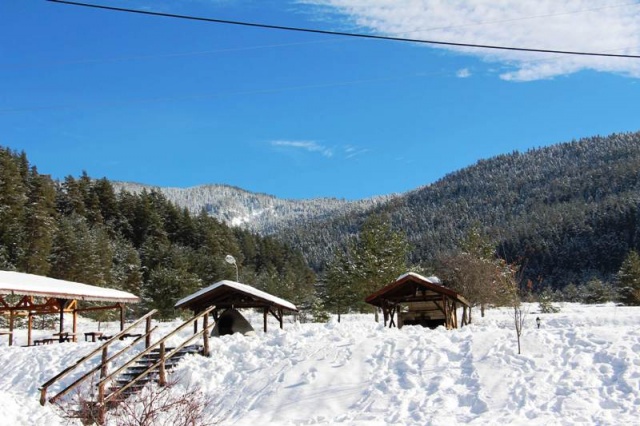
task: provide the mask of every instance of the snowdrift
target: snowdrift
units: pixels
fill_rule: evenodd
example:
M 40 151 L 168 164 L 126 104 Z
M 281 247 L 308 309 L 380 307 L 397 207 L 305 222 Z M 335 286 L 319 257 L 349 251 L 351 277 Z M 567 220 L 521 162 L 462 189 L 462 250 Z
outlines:
M 518 355 L 510 310 L 490 310 L 485 318 L 474 318 L 474 325 L 451 331 L 408 326 L 401 330 L 384 328 L 369 316 L 347 316 L 342 323 L 287 325 L 283 331 L 274 327 L 266 334 L 259 332 L 252 336 L 234 334 L 212 339 L 212 357 L 188 356 L 173 373 L 179 381 L 173 392 L 199 388 L 209 399 L 206 412 L 210 423 L 229 425 L 299 425 L 303 424 L 392 425 L 510 424 L 549 425 L 595 424 L 604 425 L 635 424 L 640 414 L 640 308 L 565 305 L 558 314 L 538 314 L 532 304 L 523 335 L 523 355 Z M 1 425 L 67 425 L 51 406 L 40 407 L 37 386 L 99 344 L 86 342 L 38 347 L 8 347 L 5 340 L 0 345 L 0 404 L 3 414 Z M 261 315 L 246 315 L 255 326 L 263 320 Z M 542 318 L 542 328 L 535 329 L 535 316 Z

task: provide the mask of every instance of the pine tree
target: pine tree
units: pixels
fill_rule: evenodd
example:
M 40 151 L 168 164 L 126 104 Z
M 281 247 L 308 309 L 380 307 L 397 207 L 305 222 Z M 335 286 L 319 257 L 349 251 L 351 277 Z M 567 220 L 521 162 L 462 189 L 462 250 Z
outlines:
M 553 292 L 549 286 L 546 286 L 543 290 L 539 295 L 538 299 L 539 303 L 539 308 L 541 313 L 555 313 L 559 312 L 559 308 L 556 307 L 553 303 L 553 296 L 554 298 Z
M 338 316 L 338 322 L 341 322 L 341 315 L 359 307 L 361 300 L 361 293 L 356 286 L 355 278 L 355 274 L 353 270 L 354 266 L 345 252 L 339 251 L 334 255 L 325 272 L 323 281 L 325 286 L 325 306 Z
M 628 253 L 621 266 L 617 276 L 617 288 L 619 300 L 626 305 L 640 305 L 640 256 L 637 251 L 633 250 Z
M 49 272 L 51 267 L 49 260 L 53 245 L 53 240 L 57 227 L 57 216 L 55 208 L 55 200 L 56 196 L 54 184 L 49 178 L 38 174 L 34 167 L 30 174 L 30 188 L 28 198 L 28 204 L 26 208 L 25 241 L 25 252 L 20 265 L 20 269 L 28 273 L 46 276 Z
M 25 252 L 25 229 L 24 225 L 25 219 L 25 209 L 27 202 L 27 189 L 22 169 L 26 166 L 9 150 L 0 149 L 0 245 L 3 249 L 2 253 L 3 261 L 8 267 L 13 268 L 18 267 Z

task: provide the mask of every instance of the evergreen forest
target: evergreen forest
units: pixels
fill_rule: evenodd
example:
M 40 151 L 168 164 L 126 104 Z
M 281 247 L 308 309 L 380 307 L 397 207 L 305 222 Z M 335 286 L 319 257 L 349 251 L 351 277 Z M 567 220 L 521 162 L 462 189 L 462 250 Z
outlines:
M 535 293 L 547 287 L 555 290 L 585 286 L 592 281 L 614 284 L 624 259 L 631 251 L 640 249 L 640 132 L 592 137 L 523 152 L 514 152 L 488 159 L 450 174 L 432 184 L 393 198 L 385 204 L 364 212 L 334 216 L 321 222 L 310 223 L 282 230 L 278 234 L 283 241 L 302 250 L 314 271 L 323 271 L 330 262 L 334 253 L 347 245 L 352 235 L 357 235 L 368 218 L 373 215 L 387 215 L 393 229 L 404 234 L 411 247 L 407 263 L 428 271 L 436 271 L 439 259 L 461 250 L 471 230 L 477 230 L 492 242 L 495 253 L 510 264 L 519 264 L 522 281 L 530 284 Z M 419 170 L 407 169 L 403 173 L 419 173 Z
M 272 222 L 260 235 L 247 226 L 232 226 L 211 215 L 206 202 L 199 211 L 192 205 L 180 205 L 168 192 L 144 187 L 131 192 L 121 185 L 83 175 L 58 181 L 39 173 L 24 154 L 0 147 L 0 268 L 125 290 L 143 297 L 138 311 L 157 308 L 166 319 L 175 315 L 173 304 L 180 298 L 222 279 L 236 279 L 236 269 L 223 260 L 230 254 L 237 260 L 239 280 L 295 303 L 315 315 L 327 308 L 338 314 L 367 309 L 363 298 L 407 270 L 441 276 L 447 286 L 463 286 L 477 305 L 485 306 L 491 296 L 475 281 L 494 281 L 496 268 L 517 267 L 519 288 L 547 299 L 562 291 L 564 300 L 594 302 L 616 299 L 629 304 L 640 303 L 640 150 L 640 132 L 592 137 L 547 147 L 497 156 L 450 174 L 432 184 L 410 192 L 351 207 L 333 200 L 281 207 L 281 212 L 302 210 L 305 220 L 288 219 L 275 230 Z M 254 196 L 246 203 L 238 190 L 231 194 L 237 203 L 267 208 Z M 230 189 L 223 188 L 223 196 L 228 198 Z
M 315 276 L 300 253 L 272 237 L 262 236 L 237 228 L 231 228 L 202 212 L 196 215 L 170 202 L 160 192 L 152 190 L 133 194 L 125 191 L 115 192 L 112 184 L 106 179 L 92 179 L 85 173 L 77 178 L 69 176 L 62 181 L 54 181 L 47 175 L 40 174 L 29 162 L 26 154 L 0 147 L 0 270 L 11 270 L 129 291 L 141 297 L 143 302 L 134 309 L 141 311 L 157 308 L 165 319 L 176 315 L 172 307 L 177 300 L 222 279 L 236 280 L 236 268 L 223 260 L 230 254 L 236 259 L 240 280 L 303 306 L 313 292 Z

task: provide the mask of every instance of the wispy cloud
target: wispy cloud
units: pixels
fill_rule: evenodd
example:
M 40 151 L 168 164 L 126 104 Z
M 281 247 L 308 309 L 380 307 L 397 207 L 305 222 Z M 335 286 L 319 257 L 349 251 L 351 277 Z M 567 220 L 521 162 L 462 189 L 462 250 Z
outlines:
M 370 151 L 368 149 L 360 148 L 351 145 L 347 145 L 343 147 L 344 151 L 345 158 L 347 159 L 351 159 L 366 153 Z
M 298 141 L 278 140 L 270 142 L 272 146 L 289 148 L 294 149 L 299 149 L 315 153 L 319 153 L 323 156 L 329 158 L 333 156 L 333 150 L 330 148 L 317 143 L 312 141 Z
M 469 78 L 471 75 L 471 73 L 469 69 L 468 68 L 465 68 L 461 69 L 456 72 L 456 76 L 459 78 Z
M 640 8 L 637 2 L 621 0 L 606 3 L 601 0 L 447 0 L 337 0 L 298 0 L 302 3 L 319 6 L 320 13 L 331 11 L 348 17 L 351 23 L 376 33 L 404 37 L 442 41 L 572 51 L 581 51 L 639 55 L 640 51 Z M 451 50 L 503 65 L 500 77 L 507 80 L 528 81 L 569 74 L 588 69 L 621 74 L 640 79 L 640 60 L 630 59 L 576 56 L 440 46 L 436 48 Z
M 333 158 L 349 160 L 353 159 L 369 152 L 369 149 L 363 148 L 348 144 L 346 145 L 331 147 L 326 146 L 313 141 L 302 141 L 280 140 L 270 141 L 271 146 L 287 149 L 296 150 L 301 150 L 313 153 L 317 153 L 327 158 Z

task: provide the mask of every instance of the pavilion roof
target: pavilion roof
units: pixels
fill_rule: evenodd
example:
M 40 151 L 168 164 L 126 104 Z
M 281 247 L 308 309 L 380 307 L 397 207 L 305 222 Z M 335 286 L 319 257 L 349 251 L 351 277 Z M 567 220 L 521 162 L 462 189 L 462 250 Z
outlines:
M 364 300 L 368 303 L 377 306 L 382 306 L 385 301 L 397 303 L 418 302 L 437 295 L 443 295 L 465 305 L 470 306 L 469 302 L 461 295 L 450 289 L 442 285 L 440 279 L 436 277 L 425 277 L 416 273 L 410 272 L 402 275 L 395 281 L 370 295 Z
M 175 305 L 176 308 L 202 308 L 210 306 L 229 306 L 233 305 L 237 307 L 257 308 L 268 306 L 274 306 L 293 311 L 298 311 L 294 304 L 248 285 L 228 280 L 222 280 L 178 301 Z
M 53 298 L 73 299 L 91 301 L 119 302 L 124 303 L 136 303 L 140 301 L 139 297 L 127 292 L 113 289 L 100 287 L 79 283 L 30 274 L 11 271 L 0 271 L 0 295 L 12 294 Z

